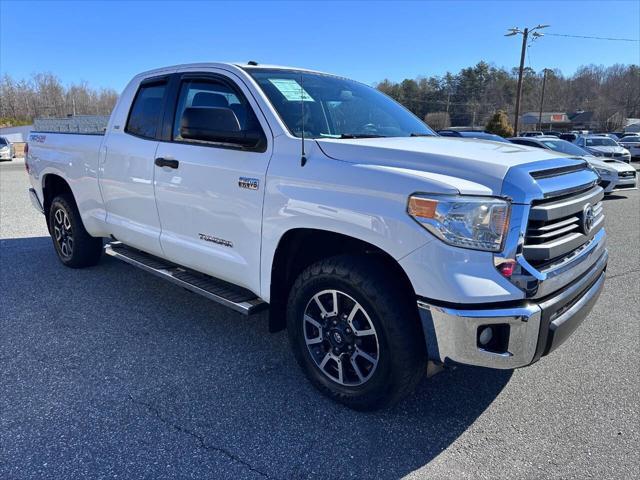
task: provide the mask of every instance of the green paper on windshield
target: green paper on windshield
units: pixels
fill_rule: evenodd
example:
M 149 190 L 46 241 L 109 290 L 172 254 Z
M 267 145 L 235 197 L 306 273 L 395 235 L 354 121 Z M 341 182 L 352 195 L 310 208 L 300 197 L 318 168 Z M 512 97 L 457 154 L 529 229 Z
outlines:
M 313 102 L 315 101 L 302 87 L 296 80 L 290 79 L 268 79 L 288 101 L 300 101 Z

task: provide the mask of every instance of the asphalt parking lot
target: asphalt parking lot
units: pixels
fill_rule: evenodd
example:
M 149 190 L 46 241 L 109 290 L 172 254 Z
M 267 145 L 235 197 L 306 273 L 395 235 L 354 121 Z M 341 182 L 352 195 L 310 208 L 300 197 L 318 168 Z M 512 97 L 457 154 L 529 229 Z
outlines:
M 25 192 L 28 182 L 22 161 L 0 164 L 0 479 L 147 478 L 337 478 L 528 478 L 638 478 L 640 441 L 640 317 L 640 194 L 634 191 L 610 197 L 605 203 L 610 256 L 606 288 L 592 314 L 564 346 L 532 367 L 511 372 L 460 367 L 424 381 L 414 396 L 389 410 L 364 414 L 351 411 L 321 397 L 298 370 L 283 333 L 269 335 L 263 315 L 248 319 L 114 259 L 106 258 L 96 267 L 79 271 L 65 268 L 57 260 L 42 217 L 33 209 Z

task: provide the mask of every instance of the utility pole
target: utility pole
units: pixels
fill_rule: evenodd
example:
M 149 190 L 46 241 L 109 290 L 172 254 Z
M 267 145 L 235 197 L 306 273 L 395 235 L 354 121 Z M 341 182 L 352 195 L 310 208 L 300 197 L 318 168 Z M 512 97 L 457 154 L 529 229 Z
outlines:
M 543 69 L 543 79 L 540 106 L 538 123 L 539 127 L 539 130 L 542 131 L 542 118 L 543 108 L 545 89 L 547 72 L 547 68 Z
M 514 131 L 514 135 L 519 136 L 519 125 L 520 107 L 522 91 L 522 86 L 523 72 L 526 53 L 527 41 L 529 32 L 529 28 L 525 28 L 522 34 L 523 37 L 522 42 L 521 57 L 520 61 L 517 85 L 516 103 L 515 108 Z
M 515 112 L 514 127 L 514 134 L 518 136 L 522 88 L 524 64 L 526 55 L 527 42 L 530 32 L 534 41 L 544 35 L 535 30 L 546 28 L 550 25 L 541 25 L 531 28 L 525 28 L 521 30 L 517 27 L 510 28 L 508 33 L 504 36 L 513 36 L 519 34 L 523 36 L 518 78 L 517 87 Z

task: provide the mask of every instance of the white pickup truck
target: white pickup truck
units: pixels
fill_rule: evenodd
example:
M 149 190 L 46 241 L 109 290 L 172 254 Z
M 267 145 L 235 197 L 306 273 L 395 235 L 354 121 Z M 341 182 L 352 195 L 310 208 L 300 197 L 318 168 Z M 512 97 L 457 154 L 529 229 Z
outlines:
M 410 392 L 425 373 L 453 363 L 510 369 L 532 364 L 564 342 L 590 311 L 603 287 L 608 256 L 598 175 L 584 160 L 555 152 L 505 143 L 438 136 L 410 112 L 375 89 L 348 79 L 307 70 L 249 64 L 204 63 L 163 68 L 137 75 L 124 90 L 104 132 L 95 135 L 31 132 L 27 160 L 33 205 L 44 213 L 57 255 L 69 268 L 96 265 L 103 252 L 248 315 L 268 307 L 270 331 L 287 330 L 294 355 L 311 382 L 328 396 L 358 410 L 382 408 Z

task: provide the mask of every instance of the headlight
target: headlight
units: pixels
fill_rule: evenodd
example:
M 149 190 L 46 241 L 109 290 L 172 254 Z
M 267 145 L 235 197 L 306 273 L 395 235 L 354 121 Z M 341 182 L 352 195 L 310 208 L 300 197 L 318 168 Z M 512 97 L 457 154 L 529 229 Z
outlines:
M 451 245 L 471 249 L 495 252 L 501 251 L 508 227 L 510 210 L 510 204 L 506 201 L 497 198 L 485 197 L 443 195 L 414 195 L 409 198 L 408 213 L 430 232 L 443 241 Z
M 596 172 L 602 177 L 607 177 L 611 175 L 611 172 L 608 170 L 596 167 L 595 168 Z

